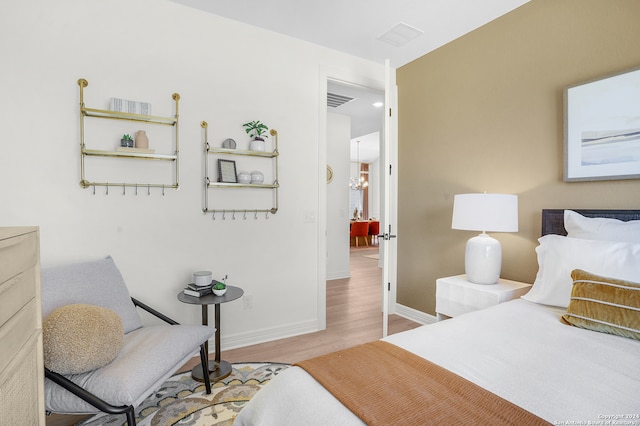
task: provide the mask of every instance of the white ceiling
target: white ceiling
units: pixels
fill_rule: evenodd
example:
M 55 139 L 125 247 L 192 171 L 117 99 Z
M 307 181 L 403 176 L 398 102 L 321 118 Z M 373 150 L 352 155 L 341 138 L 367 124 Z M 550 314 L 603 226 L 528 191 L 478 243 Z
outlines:
M 378 159 L 380 155 L 380 146 L 381 132 L 374 132 L 376 133 L 366 134 L 351 140 L 350 149 L 350 160 L 353 162 L 359 162 L 368 164 L 372 163 Z M 359 157 L 358 154 L 358 147 L 359 149 Z
M 235 20 L 307 41 L 380 63 L 389 58 L 392 67 L 397 68 L 455 39 L 520 6 L 530 0 L 311 0 L 170 0 L 175 2 Z M 377 38 L 399 24 L 404 24 L 423 32 L 418 36 L 399 48 Z
M 171 1 L 234 20 L 259 27 L 380 63 L 389 58 L 392 68 L 398 68 L 524 4 L 530 0 L 309 0 L 171 0 Z M 329 82 L 327 91 L 353 97 L 353 101 L 336 108 L 328 107 L 328 111 L 351 116 L 352 138 L 360 140 L 360 162 L 373 162 L 378 156 L 377 139 L 371 134 L 382 129 L 382 109 L 373 107 L 374 100 L 383 100 L 383 94 L 364 88 Z M 378 38 L 400 24 L 419 30 L 416 37 L 401 46 L 395 46 Z M 356 144 L 352 142 L 352 160 L 355 161 Z
M 353 138 L 380 130 L 382 128 L 384 108 L 374 106 L 374 103 L 379 102 L 384 103 L 384 93 L 371 89 L 359 86 L 351 85 L 330 80 L 327 84 L 327 92 L 350 97 L 354 99 L 337 107 L 328 107 L 328 111 L 340 114 L 351 116 L 351 137 Z

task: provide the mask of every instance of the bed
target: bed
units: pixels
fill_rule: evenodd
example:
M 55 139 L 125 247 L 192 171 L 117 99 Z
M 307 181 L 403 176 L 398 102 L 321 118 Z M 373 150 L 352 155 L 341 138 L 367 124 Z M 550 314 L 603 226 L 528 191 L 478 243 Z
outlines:
M 351 356 L 343 351 L 310 361 L 311 367 L 324 365 L 328 378 L 303 363 L 283 371 L 254 397 L 240 413 L 234 424 L 242 426 L 404 424 L 562 424 L 640 424 L 640 284 L 640 253 L 640 210 L 543 210 L 542 236 L 536 249 L 539 268 L 532 290 L 520 299 L 387 337 L 373 344 L 399 352 L 446 372 L 445 383 L 455 383 L 459 380 L 479 389 L 479 396 L 450 396 L 423 396 L 424 388 L 436 389 L 427 373 L 415 380 L 421 388 L 404 391 L 398 384 L 405 385 L 400 369 L 389 368 L 358 354 L 374 385 L 362 396 L 350 400 L 339 387 L 358 378 L 334 369 Z M 481 404 L 488 396 L 498 399 L 498 408 L 482 420 L 472 421 L 475 409 L 459 405 L 454 399 Z M 392 416 L 378 422 L 377 414 L 369 415 L 363 405 L 388 411 Z M 514 416 L 521 414 L 534 416 L 525 423 Z M 505 406 L 519 411 L 499 416 Z M 420 396 L 407 407 L 406 402 L 417 392 Z M 354 375 L 363 376 L 355 363 Z M 406 413 L 415 409 L 414 418 Z

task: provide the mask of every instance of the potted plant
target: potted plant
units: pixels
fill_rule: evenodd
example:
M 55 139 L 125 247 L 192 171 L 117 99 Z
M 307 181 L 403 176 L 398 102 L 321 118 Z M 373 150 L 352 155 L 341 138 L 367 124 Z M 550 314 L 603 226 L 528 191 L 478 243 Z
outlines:
M 249 136 L 253 138 L 250 143 L 250 150 L 257 151 L 265 151 L 265 140 L 268 136 L 266 133 L 269 127 L 257 120 L 243 124 L 246 132 Z
M 124 147 L 131 148 L 134 146 L 134 142 L 132 137 L 128 134 L 124 134 L 121 139 L 121 147 Z
M 217 296 L 221 296 L 225 294 L 227 290 L 226 286 L 224 283 L 216 281 L 216 283 L 212 286 L 212 290 L 215 295 Z

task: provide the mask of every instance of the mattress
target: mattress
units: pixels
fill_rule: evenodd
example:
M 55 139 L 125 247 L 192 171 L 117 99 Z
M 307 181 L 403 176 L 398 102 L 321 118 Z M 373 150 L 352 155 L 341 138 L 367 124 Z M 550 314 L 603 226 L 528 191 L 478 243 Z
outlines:
M 545 306 L 520 299 L 387 337 L 383 339 L 443 367 L 554 424 L 604 424 L 611 420 L 640 422 L 640 341 L 572 327 L 561 323 L 560 318 L 566 309 Z M 301 368 L 293 367 L 281 373 L 253 398 L 237 417 L 235 425 L 275 426 L 292 425 L 363 425 L 361 421 Z

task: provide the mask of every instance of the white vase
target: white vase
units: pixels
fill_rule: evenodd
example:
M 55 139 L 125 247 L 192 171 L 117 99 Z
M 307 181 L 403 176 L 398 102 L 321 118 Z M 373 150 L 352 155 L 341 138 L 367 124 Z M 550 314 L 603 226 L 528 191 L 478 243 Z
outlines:
M 237 176 L 238 183 L 243 184 L 247 184 L 251 183 L 252 176 L 248 172 L 242 171 L 238 173 Z
M 255 184 L 262 184 L 264 181 L 264 176 L 262 172 L 258 171 L 252 171 L 250 175 L 250 183 Z
M 250 150 L 255 151 L 265 151 L 265 141 L 260 139 L 255 139 L 250 141 Z

